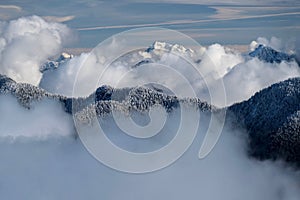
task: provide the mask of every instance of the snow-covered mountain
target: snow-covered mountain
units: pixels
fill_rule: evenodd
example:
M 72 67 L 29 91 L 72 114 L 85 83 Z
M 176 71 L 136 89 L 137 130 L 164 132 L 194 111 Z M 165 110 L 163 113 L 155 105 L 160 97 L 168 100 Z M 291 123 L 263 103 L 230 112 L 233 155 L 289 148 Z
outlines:
M 223 109 L 228 109 L 230 114 L 233 114 L 239 127 L 245 128 L 250 139 L 250 154 L 255 157 L 262 159 L 283 159 L 295 163 L 300 164 L 300 152 L 299 148 L 300 138 L 299 133 L 300 93 L 300 78 L 293 78 L 285 81 L 274 84 L 269 87 L 258 92 L 248 100 L 233 105 Z M 133 87 L 115 88 L 105 85 L 98 87 L 96 91 L 86 97 L 82 97 L 72 98 L 62 95 L 53 94 L 41 88 L 29 84 L 19 83 L 4 75 L 0 75 L 0 95 L 11 94 L 24 108 L 31 109 L 34 102 L 40 102 L 46 99 L 52 101 L 59 102 L 66 113 L 74 114 L 80 119 L 84 121 L 89 120 L 89 113 L 96 109 L 97 116 L 101 117 L 111 113 L 113 109 L 125 112 L 148 112 L 151 107 L 158 104 L 165 108 L 166 112 L 171 112 L 182 104 L 193 106 L 203 112 L 214 112 L 221 110 L 200 98 L 191 98 L 187 97 L 181 98 L 175 96 L 164 88 L 159 88 L 152 84 L 142 87 Z M 131 68 L 139 67 L 141 65 L 158 61 L 167 53 L 173 53 L 181 55 L 196 62 L 201 63 L 201 56 L 192 50 L 179 45 L 173 45 L 162 42 L 154 42 L 150 47 L 144 50 L 140 50 L 133 55 L 126 55 L 121 59 Z M 295 61 L 295 56 L 280 52 L 263 45 L 258 45 L 254 51 L 248 54 L 252 57 L 256 57 L 266 62 L 275 63 Z M 48 61 L 40 68 L 42 73 L 48 70 L 57 69 L 62 64 L 71 60 L 74 56 L 64 53 L 55 61 Z
M 299 155 L 300 154 L 299 147 L 300 138 L 299 133 L 300 91 L 300 78 L 293 78 L 273 85 L 257 93 L 248 100 L 231 106 L 228 109 L 236 118 L 239 125 L 247 130 L 250 140 L 250 152 L 253 156 L 261 159 L 278 158 L 293 162 L 300 164 Z M 167 112 L 172 112 L 173 109 L 178 107 L 180 103 L 193 106 L 201 111 L 207 111 L 214 112 L 219 109 L 197 98 L 187 98 L 181 99 L 174 96 L 165 94 L 160 91 L 159 92 L 149 88 L 142 87 L 115 89 L 109 86 L 101 86 L 92 94 L 88 97 L 82 98 L 70 98 L 59 95 L 50 94 L 44 90 L 29 84 L 16 83 L 11 79 L 2 75 L 0 77 L 0 94 L 13 94 L 20 104 L 30 109 L 33 102 L 38 102 L 44 99 L 48 99 L 60 102 L 63 106 L 65 111 L 68 113 L 76 112 L 76 116 L 80 119 L 84 121 L 88 120 L 88 113 L 95 109 L 98 116 L 100 117 L 110 113 L 114 109 L 127 112 L 137 111 L 140 112 L 147 112 L 153 106 L 158 104 L 164 107 Z
M 194 105 L 202 111 L 210 111 L 213 107 L 207 103 L 196 98 L 188 98 L 180 99 L 175 96 L 171 96 L 146 87 L 125 88 L 117 89 L 105 85 L 100 87 L 93 93 L 87 97 L 77 98 L 71 98 L 60 95 L 52 94 L 38 87 L 29 84 L 17 83 L 6 76 L 0 74 L 0 94 L 11 94 L 17 99 L 22 106 L 29 108 L 33 102 L 40 101 L 47 98 L 63 103 L 66 112 L 70 114 L 75 111 L 79 111 L 90 105 L 96 106 L 104 106 L 110 108 L 103 113 L 98 112 L 100 116 L 110 112 L 113 107 L 116 108 L 116 103 L 120 107 L 124 107 L 119 109 L 123 111 L 126 106 L 127 111 L 134 110 L 140 112 L 148 111 L 154 105 L 158 104 L 164 107 L 169 112 L 180 105 L 180 103 Z M 72 104 L 76 106 L 76 108 L 72 108 Z
M 42 73 L 48 70 L 52 70 L 57 68 L 60 65 L 65 62 L 69 60 L 74 57 L 74 55 L 63 52 L 56 60 L 49 60 L 42 65 L 40 67 L 40 72 L 42 72 Z
M 278 159 L 278 158 L 293 162 L 300 164 L 300 153 L 299 149 L 300 139 L 299 125 L 300 97 L 300 78 L 293 78 L 273 85 L 257 93 L 248 100 L 231 106 L 228 109 L 233 112 L 239 123 L 247 129 L 250 140 L 250 153 L 254 156 L 263 159 Z
M 162 57 L 169 54 L 170 55 L 175 55 L 184 57 L 184 58 L 196 63 L 200 61 L 200 55 L 192 49 L 186 48 L 184 46 L 177 44 L 171 44 L 166 42 L 156 41 L 146 49 L 144 50 L 139 50 L 136 55 L 132 56 L 129 60 L 125 55 L 124 59 L 122 59 L 127 61 L 125 62 L 132 61 L 132 63 L 130 63 L 131 67 L 138 67 L 141 65 L 150 63 L 154 63 L 162 59 Z
M 195 55 L 195 51 L 191 49 L 185 48 L 184 46 L 177 44 L 171 44 L 166 42 L 156 41 L 151 45 L 151 46 L 146 49 L 146 52 L 151 53 L 149 52 L 153 52 L 157 54 L 158 54 L 162 52 L 168 52 L 168 53 L 172 52 L 176 53 L 185 54 L 192 56 L 193 56 L 194 53 Z
M 30 84 L 24 83 L 16 83 L 15 81 L 8 77 L 0 74 L 0 95 L 10 94 L 11 95 L 15 97 L 21 105 L 25 107 L 30 108 L 31 104 L 34 102 L 42 101 L 44 99 L 51 99 L 60 101 L 64 102 L 64 100 L 68 98 L 61 95 L 53 94 L 52 94 L 48 92 L 43 89 Z
M 249 56 L 254 57 L 256 57 L 261 60 L 266 62 L 275 63 L 273 62 L 279 63 L 283 61 L 288 61 L 286 62 L 295 61 L 295 55 L 290 55 L 286 53 L 282 52 L 279 52 L 275 50 L 270 47 L 260 44 L 259 44 L 254 51 L 250 52 L 249 55 Z

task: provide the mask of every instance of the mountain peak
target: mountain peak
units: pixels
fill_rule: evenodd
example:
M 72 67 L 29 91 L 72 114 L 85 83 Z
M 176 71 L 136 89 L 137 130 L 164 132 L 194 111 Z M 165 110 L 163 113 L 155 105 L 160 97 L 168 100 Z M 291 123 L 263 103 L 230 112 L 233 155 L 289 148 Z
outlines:
M 145 51 L 147 52 L 151 52 L 155 50 L 160 51 L 174 52 L 181 53 L 193 53 L 195 52 L 191 49 L 185 48 L 184 46 L 177 44 L 173 44 L 175 45 L 166 42 L 156 41 Z
M 60 64 L 68 60 L 69 60 L 74 57 L 72 54 L 69 54 L 64 52 L 55 60 L 49 60 L 42 65 L 40 67 L 40 72 L 42 72 L 42 73 L 48 70 L 56 69 Z
M 259 44 L 255 49 L 255 50 L 249 53 L 249 56 L 253 57 L 257 57 L 260 60 L 271 63 L 275 63 L 273 62 L 279 63 L 283 61 L 285 61 L 290 62 L 295 60 L 295 55 L 290 55 L 286 53 L 277 51 L 270 47 L 266 46 L 262 45 L 264 44 Z

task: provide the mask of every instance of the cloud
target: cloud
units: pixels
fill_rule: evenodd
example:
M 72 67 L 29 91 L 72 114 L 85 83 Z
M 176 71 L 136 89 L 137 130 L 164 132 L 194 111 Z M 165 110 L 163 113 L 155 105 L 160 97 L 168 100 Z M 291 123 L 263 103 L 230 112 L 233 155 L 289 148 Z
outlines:
M 22 7 L 14 5 L 0 5 L 0 19 L 4 20 L 8 20 L 20 15 L 24 12 L 23 11 Z
M 217 105 L 224 106 L 243 101 L 249 99 L 254 94 L 262 89 L 267 87 L 275 83 L 294 77 L 300 77 L 300 69 L 298 65 L 295 61 L 291 62 L 271 63 L 267 63 L 256 58 L 252 58 L 245 56 L 242 59 L 240 54 L 233 51 L 226 51 L 228 52 L 221 51 L 220 47 L 217 48 L 211 45 L 212 51 L 207 50 L 206 53 L 208 60 L 206 64 L 204 60 L 203 65 L 207 68 L 212 65 L 216 66 L 212 70 L 216 70 L 223 82 L 226 92 L 226 105 L 222 105 L 221 102 L 216 102 Z M 281 51 L 288 51 L 288 47 L 279 39 L 272 36 L 270 40 L 260 37 L 258 39 L 250 44 L 250 49 L 254 50 L 257 44 L 263 44 Z M 217 86 L 212 81 L 211 85 L 212 91 L 222 91 L 224 87 Z M 210 99 L 209 95 L 204 92 L 199 96 L 207 100 Z
M 35 140 L 45 140 L 49 137 L 58 136 L 69 136 L 74 135 L 74 131 L 72 117 L 66 113 L 64 111 L 60 103 L 49 100 L 44 100 L 41 102 L 35 102 L 31 109 L 24 108 L 18 103 L 16 98 L 9 95 L 0 95 L 0 109 L 2 116 L 0 123 L 0 140 L 6 138 L 15 139 L 21 137 L 27 138 Z
M 39 70 L 40 65 L 46 61 L 46 59 L 59 53 L 65 43 L 66 44 L 72 40 L 72 31 L 67 26 L 56 23 L 49 23 L 37 16 L 32 16 L 30 17 L 24 17 L 8 22 L 2 22 L 0 28 L 0 73 L 8 76 L 19 82 L 30 83 L 34 85 L 38 85 L 42 76 Z
M 22 8 L 20 6 L 12 5 L 0 5 L 0 9 L 13 9 L 18 11 L 22 11 Z
M 217 13 L 211 16 L 211 18 L 215 18 L 219 19 L 230 18 L 239 16 L 243 16 L 242 13 L 243 15 L 245 11 L 239 8 L 240 9 L 228 7 L 211 7 L 217 10 L 216 11 Z
M 256 44 L 262 44 L 266 46 L 268 46 L 278 51 L 283 51 L 286 50 L 282 48 L 284 48 L 282 42 L 279 38 L 275 37 L 271 37 L 271 38 L 269 41 L 268 39 L 263 37 L 258 37 L 256 41 L 253 41 L 250 45 L 250 49 L 253 50 L 256 48 Z
M 155 2 L 171 3 L 186 4 L 191 4 L 210 5 L 253 5 L 299 5 L 299 2 L 296 0 L 288 0 L 284 1 L 278 0 L 268 0 L 264 1 L 256 0 L 250 2 L 246 2 L 242 0 L 229 0 L 225 1 L 219 0 L 185 0 L 187 1 L 179 0 L 164 0 L 160 1 L 156 0 L 152 1 L 152 0 L 147 1 L 152 3 Z M 137 2 L 134 0 L 133 0 L 133 2 Z
M 300 13 L 300 12 L 286 12 L 284 13 L 261 14 L 259 15 L 237 16 L 231 16 L 227 18 L 208 19 L 196 20 L 181 20 L 169 21 L 157 23 L 134 24 L 128 25 L 130 24 L 124 25 L 119 25 L 103 26 L 85 27 L 77 28 L 78 31 L 87 31 L 96 30 L 109 29 L 130 28 L 152 27 L 155 26 L 176 25 L 196 24 L 199 23 L 215 22 L 224 21 L 238 20 L 247 19 L 254 19 L 270 17 L 285 16 L 299 15 Z
M 65 16 L 61 17 L 57 16 L 43 16 L 42 18 L 46 20 L 47 21 L 52 22 L 56 22 L 60 23 L 69 21 L 74 19 L 76 17 L 73 15 L 68 15 L 70 16 Z
M 50 115 L 42 115 L 42 119 L 39 119 L 40 108 L 36 111 L 21 110 L 25 115 L 15 116 L 20 126 L 16 126 L 16 122 L 3 127 L 15 126 L 6 131 L 19 128 L 23 135 L 31 135 L 31 137 L 17 137 L 11 141 L 0 135 L 0 157 L 2 161 L 0 173 L 2 185 L 1 190 L 1 197 L 7 199 L 19 199 L 25 195 L 31 199 L 40 199 L 43 195 L 50 199 L 58 199 L 62 197 L 66 199 L 85 199 L 87 194 L 90 199 L 129 199 L 133 196 L 138 199 L 153 200 L 178 199 L 196 199 L 229 200 L 236 199 L 251 200 L 255 199 L 278 200 L 293 200 L 298 198 L 300 194 L 299 185 L 299 173 L 283 167 L 281 163 L 275 163 L 268 161 L 263 162 L 248 158 L 245 147 L 246 139 L 242 130 L 233 129 L 229 127 L 224 128 L 220 139 L 213 151 L 204 159 L 198 159 L 199 144 L 206 130 L 206 124 L 210 117 L 202 113 L 200 128 L 193 144 L 185 154 L 171 166 L 153 173 L 137 174 L 122 173 L 105 166 L 88 153 L 80 141 L 64 137 L 53 138 L 49 137 L 40 141 L 34 133 L 44 129 L 44 134 L 49 133 L 57 128 L 61 131 L 67 131 L 62 128 L 66 126 L 61 114 L 57 112 L 57 108 L 51 106 L 48 101 L 40 107 L 49 107 L 45 110 Z M 163 130 L 157 135 L 148 139 L 140 140 L 129 137 L 117 127 L 112 119 L 108 117 L 103 120 L 102 126 L 107 132 L 107 137 L 116 145 L 123 149 L 135 152 L 152 151 L 168 143 L 178 127 L 174 121 L 180 121 L 180 112 L 176 112 L 168 116 L 168 122 Z M 2 98 L 0 104 L 7 103 L 11 104 L 11 99 Z M 140 123 L 148 117 L 137 115 Z M 26 123 L 37 118 L 35 125 Z M 147 159 L 145 164 L 152 161 Z M 36 118 L 34 118 L 34 112 L 36 112 Z M 15 115 L 11 113 L 11 119 Z
M 289 78 L 296 77 L 300 77 L 300 69 L 296 62 L 286 63 L 288 62 L 274 63 L 266 63 L 255 58 L 249 60 L 234 67 L 234 69 L 227 74 L 223 79 L 225 85 L 227 97 L 227 102 L 229 105 L 238 102 L 240 102 L 249 98 L 255 93 L 277 82 L 285 80 Z
M 106 59 L 105 53 L 101 55 L 101 59 L 96 56 L 95 51 L 89 54 L 85 53 L 72 59 L 60 66 L 57 70 L 46 72 L 43 77 L 40 86 L 45 89 L 51 92 L 71 96 L 73 91 L 75 80 L 81 85 L 81 95 L 86 96 L 93 92 L 96 87 L 102 85 L 108 85 L 122 87 L 133 87 L 145 82 L 150 82 L 156 77 L 160 77 L 159 83 L 163 84 L 170 89 L 179 92 L 178 95 L 185 94 L 184 82 L 171 73 L 162 74 L 162 71 L 151 70 L 151 68 L 155 69 L 154 65 L 148 64 L 147 68 L 140 69 L 132 67 L 142 60 L 147 59 L 153 60 L 156 65 L 160 65 L 169 66 L 169 69 L 175 70 L 183 76 L 187 78 L 195 90 L 198 97 L 211 103 L 212 98 L 210 92 L 214 91 L 214 95 L 222 94 L 223 88 L 220 82 L 222 79 L 226 92 L 226 104 L 223 97 L 213 98 L 215 105 L 221 107 L 225 106 L 248 99 L 255 93 L 266 87 L 277 82 L 285 80 L 289 78 L 300 76 L 300 69 L 296 62 L 266 63 L 256 58 L 247 57 L 236 51 L 227 47 L 224 47 L 219 44 L 215 44 L 199 49 L 190 55 L 184 53 L 182 58 L 175 53 L 167 50 L 162 51 L 158 50 L 151 54 L 140 51 L 116 59 L 107 70 L 97 59 L 105 61 Z M 273 37 L 269 40 L 261 37 L 257 39 L 256 43 L 261 43 L 281 50 L 286 49 L 280 39 Z M 118 48 L 118 42 L 115 41 L 115 47 L 108 47 L 106 52 L 108 57 L 114 54 L 114 49 Z M 195 64 L 196 70 L 185 59 L 194 61 L 201 60 L 201 62 Z M 84 69 L 84 74 L 76 76 L 82 66 Z M 103 73 L 100 80 L 95 70 Z M 95 85 L 90 85 L 90 83 L 98 83 Z M 122 84 L 117 82 L 121 80 Z M 208 91 L 209 87 L 211 91 Z
M 68 96 L 72 96 L 74 84 L 79 70 L 82 65 L 89 56 L 91 54 L 87 53 L 83 53 L 79 56 L 76 56 L 67 62 L 59 66 L 59 68 L 53 71 L 48 71 L 44 72 L 43 77 L 40 82 L 39 86 L 48 91 L 55 93 L 62 94 Z M 88 75 L 87 79 L 83 80 L 81 80 L 82 82 L 81 83 L 85 85 L 89 83 L 93 73 L 93 71 L 85 71 Z M 96 63 L 92 63 L 92 68 L 95 64 Z M 98 69 L 94 68 L 92 69 L 96 70 Z

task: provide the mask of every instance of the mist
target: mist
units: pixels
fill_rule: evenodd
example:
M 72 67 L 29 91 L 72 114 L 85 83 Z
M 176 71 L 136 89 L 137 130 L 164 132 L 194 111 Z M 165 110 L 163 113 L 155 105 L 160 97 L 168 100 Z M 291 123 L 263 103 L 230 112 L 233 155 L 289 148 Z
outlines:
M 275 163 L 270 161 L 258 161 L 247 156 L 245 134 L 242 130 L 232 129 L 231 125 L 224 128 L 220 139 L 211 153 L 205 158 L 200 160 L 197 155 L 211 116 L 202 113 L 197 136 L 190 148 L 182 157 L 173 164 L 159 171 L 143 174 L 129 174 L 117 171 L 106 166 L 95 159 L 88 153 L 80 141 L 68 136 L 49 137 L 45 140 L 36 135 L 39 129 L 27 129 L 22 132 L 30 131 L 30 137 L 15 137 L 11 139 L 0 136 L 0 155 L 2 162 L 0 169 L 1 183 L 1 196 L 6 198 L 17 199 L 23 196 L 33 199 L 38 199 L 45 194 L 49 199 L 66 198 L 81 199 L 85 198 L 94 199 L 104 198 L 109 199 L 128 199 L 132 198 L 155 199 L 164 199 L 168 198 L 177 199 L 197 199 L 201 198 L 208 199 L 250 199 L 298 199 L 300 192 L 299 173 L 287 168 L 280 162 Z M 171 139 L 174 132 L 179 127 L 174 123 L 180 115 L 176 111 L 168 116 L 169 123 L 155 137 L 142 141 L 130 137 L 120 130 L 109 117 L 102 119 L 109 138 L 121 148 L 136 152 L 143 151 L 150 151 L 158 148 Z M 45 119 L 38 124 L 47 124 L 49 120 Z M 18 188 L 17 193 L 13 192 L 12 188 Z M 144 117 L 139 116 L 140 121 L 144 121 Z

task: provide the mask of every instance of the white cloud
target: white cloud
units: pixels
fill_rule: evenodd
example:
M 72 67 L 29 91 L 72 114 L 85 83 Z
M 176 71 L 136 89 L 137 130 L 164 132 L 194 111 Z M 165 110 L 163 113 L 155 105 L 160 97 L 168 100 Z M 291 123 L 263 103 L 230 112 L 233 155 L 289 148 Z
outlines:
M 128 28 L 132 28 L 153 27 L 157 26 L 176 25 L 196 24 L 200 23 L 217 22 L 236 20 L 247 19 L 257 19 L 271 17 L 284 16 L 288 16 L 299 15 L 300 13 L 300 12 L 282 12 L 280 13 L 263 14 L 253 15 L 240 15 L 227 16 L 227 18 L 214 18 L 210 19 L 190 20 L 176 20 L 168 21 L 157 23 L 153 23 L 133 24 L 117 25 L 99 26 L 85 27 L 77 28 L 78 31 L 87 31 L 96 30 L 111 29 Z
M 48 91 L 53 93 L 62 94 L 68 96 L 72 96 L 74 84 L 78 71 L 90 54 L 88 53 L 83 53 L 79 56 L 75 56 L 70 60 L 59 66 L 60 67 L 53 71 L 48 71 L 44 72 L 43 77 L 40 82 L 39 86 Z M 85 72 L 90 74 L 89 75 L 87 79 L 83 80 L 81 83 L 84 85 L 88 84 L 90 81 L 91 76 L 93 75 L 93 71 L 87 71 Z M 95 64 L 93 62 L 92 66 Z
M 244 57 L 239 53 L 233 50 L 218 44 L 214 44 L 205 48 L 204 47 L 197 53 L 193 53 L 192 58 L 187 55 L 182 57 L 170 52 L 156 50 L 156 54 L 140 53 L 134 53 L 129 56 L 119 58 L 107 69 L 97 60 L 97 56 L 93 53 L 89 54 L 83 54 L 70 60 L 54 71 L 50 71 L 45 73 L 40 85 L 43 88 L 54 93 L 58 93 L 70 96 L 72 95 L 75 79 L 81 88 L 81 95 L 86 96 L 93 92 L 95 88 L 105 84 L 108 85 L 122 87 L 133 87 L 143 83 L 151 82 L 155 79 L 157 83 L 162 84 L 173 91 L 177 91 L 177 95 L 181 95 L 185 94 L 185 81 L 179 78 L 171 71 L 175 70 L 183 77 L 189 80 L 198 97 L 209 102 L 214 101 L 215 105 L 222 107 L 228 105 L 248 99 L 255 93 L 266 87 L 277 82 L 285 80 L 292 77 L 300 76 L 300 69 L 296 62 L 266 63 L 255 58 Z M 270 41 L 263 38 L 257 38 L 258 42 L 268 45 L 277 49 L 283 49 L 281 41 L 277 38 L 273 37 Z M 154 59 L 155 65 L 150 63 L 142 69 L 132 68 L 136 63 L 145 58 L 148 59 Z M 167 66 L 171 69 L 163 72 L 157 69 L 156 65 L 162 65 Z M 187 60 L 196 60 L 198 59 L 202 61 L 198 64 L 190 65 Z M 224 89 L 219 80 L 223 81 L 226 93 L 226 104 L 222 95 Z M 78 77 L 76 76 L 81 66 L 84 69 Z M 105 52 L 108 57 L 114 53 L 108 50 Z M 106 59 L 105 55 L 101 55 L 102 60 L 98 57 L 104 63 Z M 101 79 L 97 76 L 103 72 Z M 159 59 L 155 58 L 159 54 Z M 212 94 L 217 97 L 211 97 Z
M 70 16 L 65 16 L 61 17 L 57 16 L 43 16 L 42 18 L 46 20 L 46 21 L 53 22 L 58 22 L 60 23 L 72 20 L 76 17 L 73 15 L 68 15 Z
M 0 28 L 0 73 L 8 76 L 14 79 L 15 81 L 20 82 L 30 83 L 34 85 L 38 85 L 42 76 L 42 75 L 39 71 L 39 67 L 48 57 L 53 56 L 60 52 L 63 45 L 71 40 L 72 36 L 72 31 L 64 25 L 56 23 L 49 23 L 37 16 L 33 16 L 29 17 L 24 17 L 8 22 L 2 22 Z
M 0 5 L 0 9 L 13 9 L 18 11 L 22 11 L 22 8 L 20 6 L 12 5 Z
M 29 138 L 35 140 L 41 139 L 43 140 L 49 137 L 54 136 L 66 136 L 75 135 L 74 131 L 72 117 L 63 110 L 62 104 L 49 100 L 45 100 L 41 102 L 37 102 L 32 105 L 31 109 L 24 108 L 18 103 L 16 98 L 9 95 L 0 95 L 0 110 L 2 117 L 0 121 L 0 138 L 6 138 L 6 137 L 14 139 L 15 138 L 22 137 Z
M 222 136 L 213 151 L 204 159 L 198 159 L 199 144 L 206 130 L 205 124 L 210 118 L 204 114 L 201 115 L 201 124 L 195 141 L 188 151 L 178 160 L 170 166 L 154 173 L 136 174 L 122 173 L 105 166 L 96 160 L 88 153 L 79 140 L 73 140 L 67 137 L 47 138 L 41 141 L 33 133 L 43 130 L 45 135 L 58 128 L 62 131 L 66 131 L 60 125 L 66 126 L 62 113 L 56 113 L 57 109 L 45 102 L 37 111 L 20 110 L 14 113 L 24 112 L 19 118 L 6 126 L 1 125 L 2 129 L 1 133 L 6 133 L 3 129 L 8 127 L 7 131 L 18 128 L 22 130 L 22 134 L 32 136 L 28 138 L 20 137 L 10 140 L 0 135 L 0 157 L 2 162 L 0 168 L 1 183 L 6 183 L 1 186 L 1 197 L 7 199 L 19 199 L 25 196 L 31 199 L 38 199 L 45 196 L 50 199 L 58 199 L 62 197 L 66 199 L 83 199 L 87 196 L 91 199 L 129 199 L 133 196 L 138 199 L 153 200 L 178 199 L 196 199 L 229 200 L 236 199 L 251 200 L 255 199 L 274 200 L 297 200 L 300 194 L 299 185 L 299 173 L 282 167 L 281 163 L 273 163 L 269 161 L 261 162 L 247 157 L 245 146 L 246 141 L 242 132 L 226 127 L 223 130 Z M 167 127 L 157 136 L 149 138 L 145 141 L 128 137 L 115 126 L 112 119 L 106 118 L 102 127 L 106 130 L 107 135 L 113 143 L 124 149 L 135 152 L 150 151 L 162 146 L 172 138 L 172 133 L 178 128 L 175 122 L 181 119 L 178 111 L 169 116 L 169 122 L 163 127 Z M 43 111 L 50 112 L 48 116 L 43 116 L 39 121 L 40 109 L 45 106 L 49 108 Z M 4 102 L 11 104 L 11 99 L 1 98 L 0 105 Z M 38 120 L 35 125 L 29 122 L 34 119 L 34 115 Z M 147 117 L 138 115 L 139 121 L 143 121 Z M 18 121 L 18 126 L 9 130 L 9 126 L 15 126 Z M 17 108 L 13 104 L 13 109 Z M 143 162 L 152 162 L 148 160 Z
M 237 0 L 228 0 L 224 1 L 220 0 L 184 0 L 186 1 L 180 0 L 151 0 L 147 1 L 152 3 L 155 2 L 171 3 L 188 4 L 192 4 L 211 5 L 225 5 L 223 4 L 232 5 L 289 5 L 298 4 L 300 3 L 296 0 L 288 0 L 284 1 L 280 0 L 265 0 L 267 1 L 254 0 L 250 2 L 249 1 Z M 134 0 L 133 0 L 134 2 L 136 1 Z
M 227 97 L 227 101 L 228 105 L 233 103 L 240 102 L 249 98 L 255 93 L 277 82 L 285 80 L 289 78 L 296 77 L 300 77 L 300 69 L 298 65 L 294 62 L 289 63 L 285 62 L 277 63 L 266 63 L 255 58 L 247 61 L 238 65 L 223 78 L 226 90 Z
M 268 46 L 278 51 L 280 51 L 284 50 L 283 47 L 282 43 L 280 39 L 276 37 L 271 37 L 271 39 L 269 40 L 263 37 L 259 37 L 257 40 L 257 43 L 262 44 L 266 46 Z

